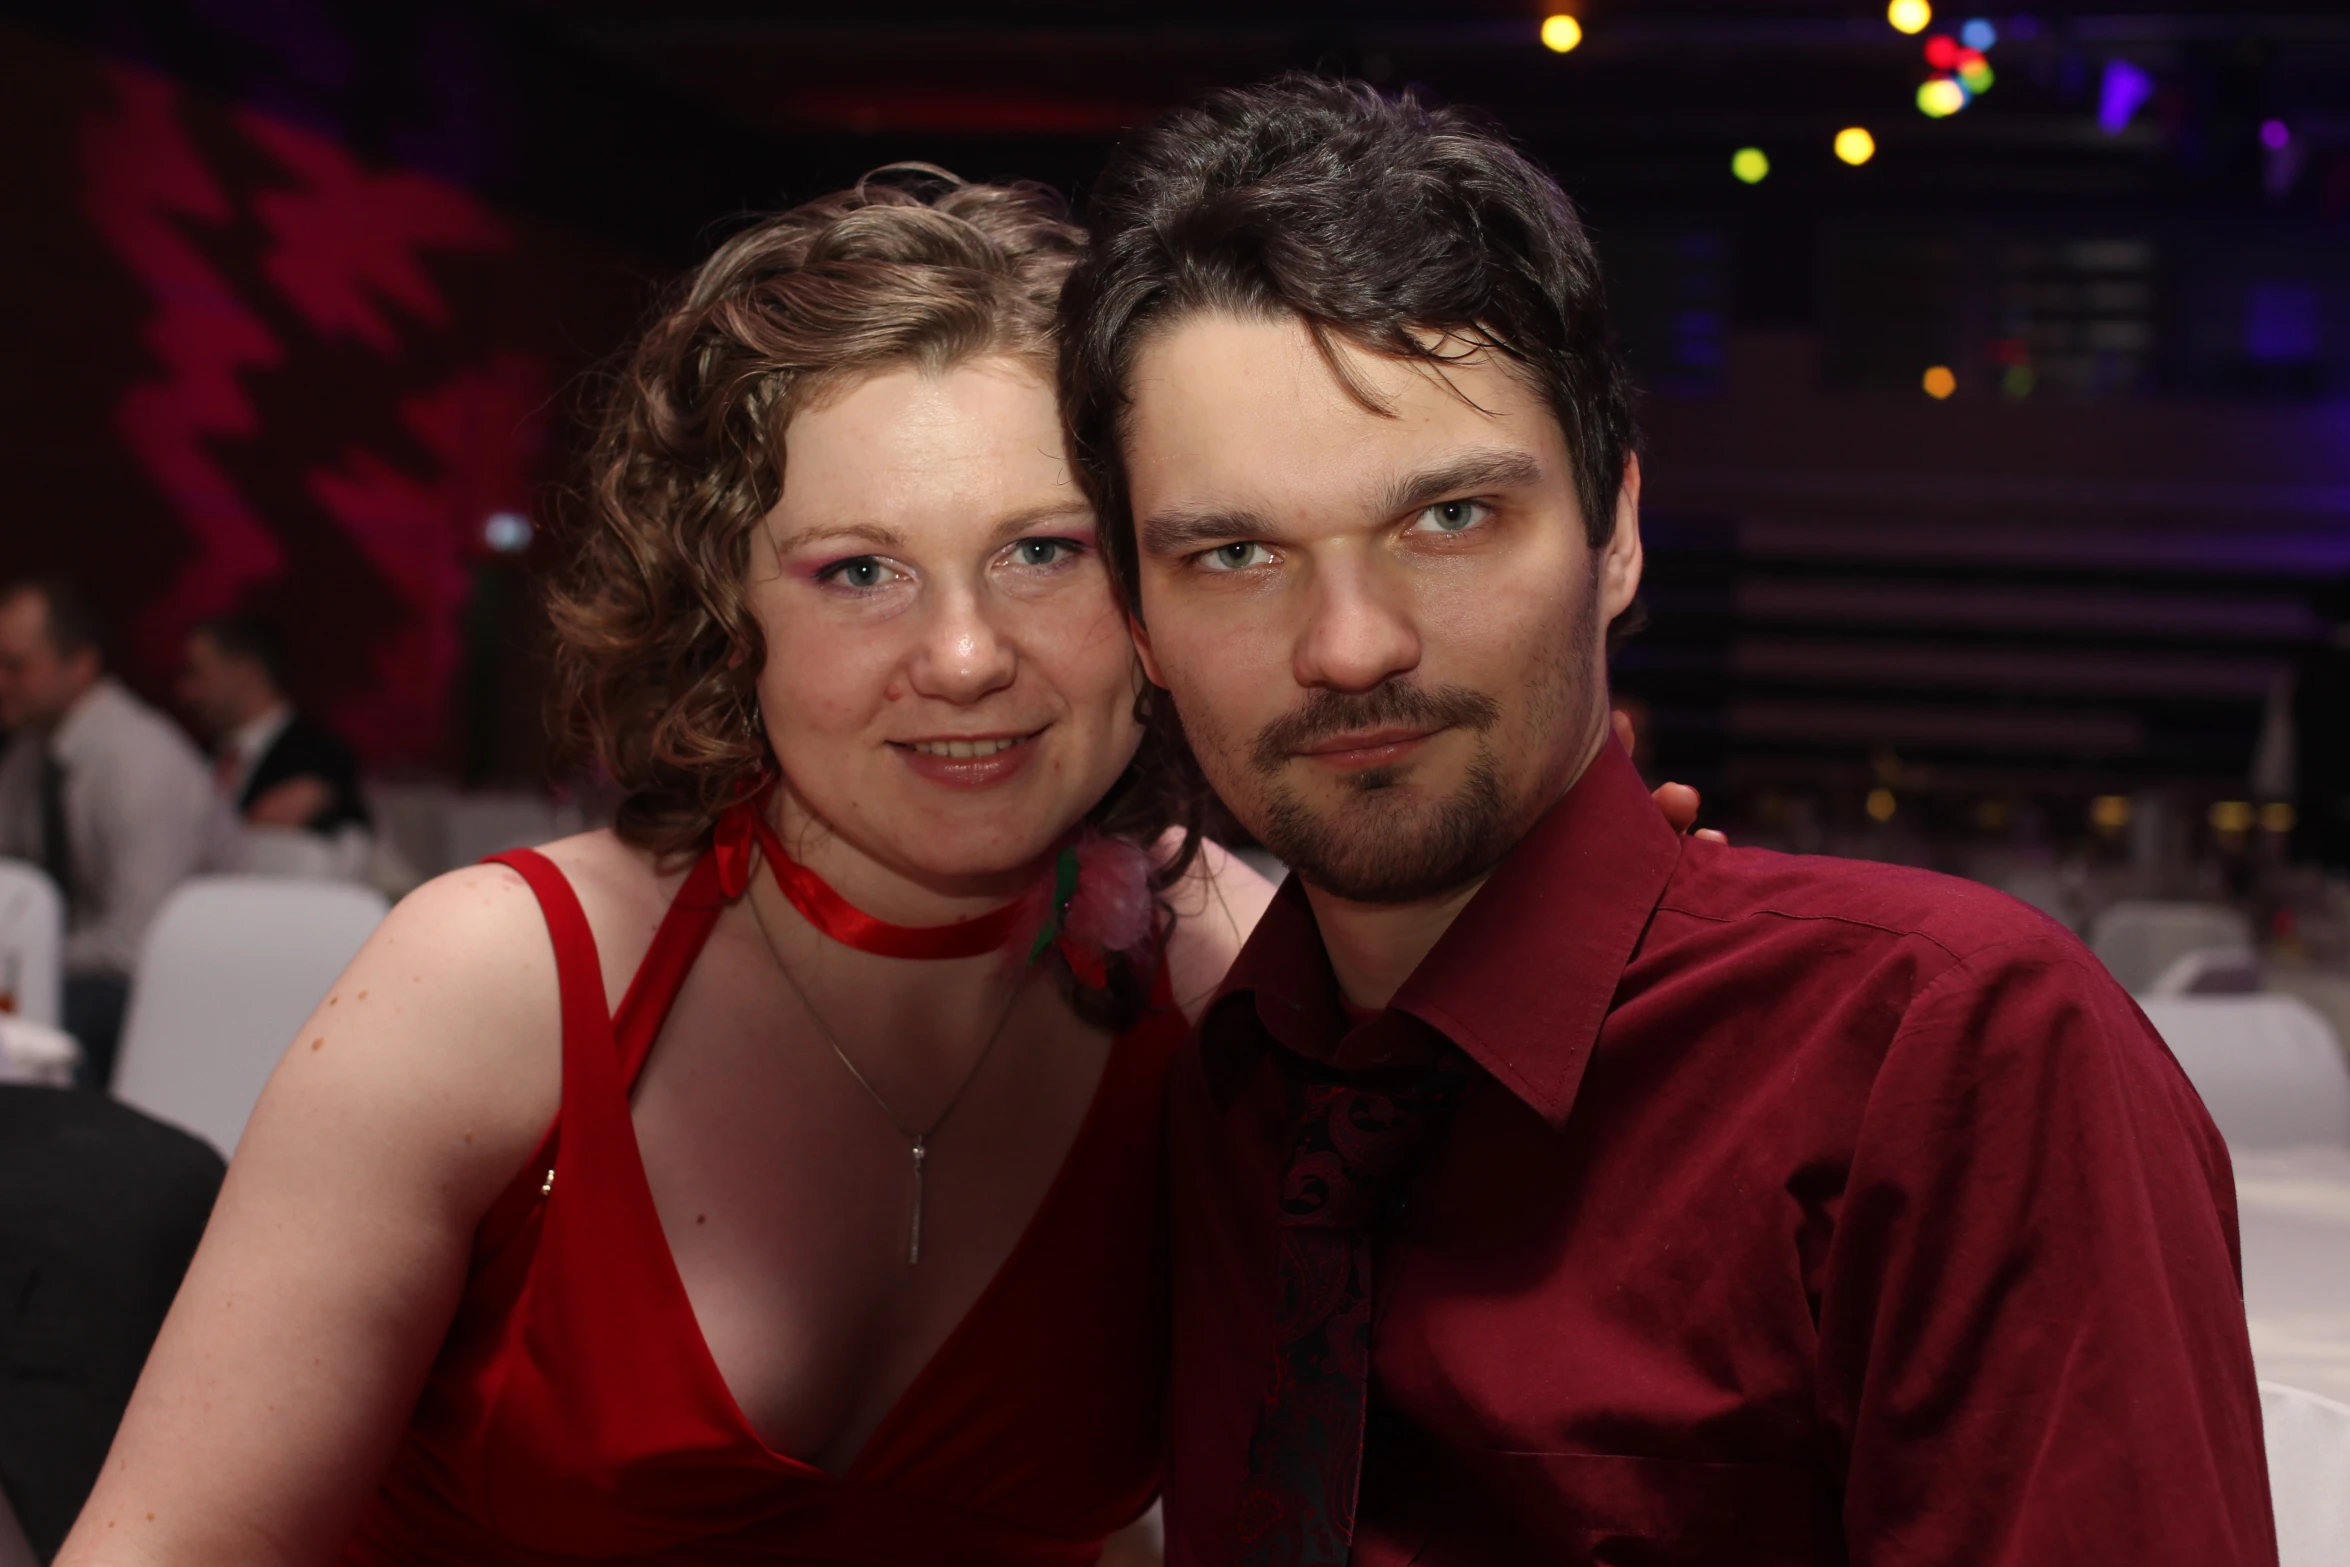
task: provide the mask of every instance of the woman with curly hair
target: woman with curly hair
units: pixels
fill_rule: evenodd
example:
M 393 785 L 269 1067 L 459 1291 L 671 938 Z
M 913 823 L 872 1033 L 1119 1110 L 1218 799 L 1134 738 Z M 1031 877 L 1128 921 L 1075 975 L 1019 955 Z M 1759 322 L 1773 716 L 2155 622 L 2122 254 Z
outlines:
M 398 906 L 303 1028 L 251 1119 L 211 1224 L 64 1564 L 951 1562 L 1019 1566 L 1089 1562 L 1154 1496 L 1161 1432 L 1160 1106 L 1165 1064 L 1270 890 L 1197 835 L 1198 794 L 1177 740 L 1160 737 L 1057 419 L 1051 365 L 1054 298 L 1082 240 L 1049 193 L 908 167 L 754 225 L 719 249 L 656 318 L 620 377 L 591 462 L 586 537 L 554 600 L 563 716 L 582 730 L 625 793 L 615 827 L 442 876 Z

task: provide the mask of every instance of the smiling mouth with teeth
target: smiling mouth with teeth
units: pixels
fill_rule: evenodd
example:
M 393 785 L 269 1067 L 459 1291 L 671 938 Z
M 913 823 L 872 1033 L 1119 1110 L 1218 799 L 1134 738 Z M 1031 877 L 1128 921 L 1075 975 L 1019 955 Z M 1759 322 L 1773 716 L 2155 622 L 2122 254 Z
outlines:
M 927 740 L 906 743 L 908 748 L 924 754 L 961 759 L 982 758 L 992 756 L 1035 739 L 1033 735 L 969 740 Z

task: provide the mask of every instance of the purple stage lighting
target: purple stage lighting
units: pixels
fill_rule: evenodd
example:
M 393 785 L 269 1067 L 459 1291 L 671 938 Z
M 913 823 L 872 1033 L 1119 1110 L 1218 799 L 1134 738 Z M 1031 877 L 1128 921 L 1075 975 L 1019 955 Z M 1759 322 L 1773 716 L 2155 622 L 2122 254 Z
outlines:
M 2126 128 L 2135 114 L 2153 94 L 2155 83 L 2147 72 L 2126 60 L 2116 58 L 2107 60 L 2101 83 L 2098 117 L 2101 129 L 2108 135 L 2118 135 Z
M 2282 151 L 2291 140 L 2290 130 L 2283 121 L 2273 118 L 2263 122 L 2258 130 L 2262 144 L 2272 152 Z

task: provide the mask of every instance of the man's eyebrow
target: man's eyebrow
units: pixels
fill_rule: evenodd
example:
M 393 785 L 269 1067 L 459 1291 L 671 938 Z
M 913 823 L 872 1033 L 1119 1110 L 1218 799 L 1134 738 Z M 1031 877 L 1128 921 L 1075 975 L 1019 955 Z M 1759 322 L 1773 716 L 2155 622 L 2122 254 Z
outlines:
M 1531 453 L 1510 448 L 1470 451 L 1398 479 L 1388 488 L 1381 515 L 1394 518 L 1445 500 L 1470 496 L 1481 491 L 1526 488 L 1540 484 L 1547 477 L 1544 463 Z
M 1548 470 L 1534 454 L 1512 449 L 1483 449 L 1466 452 L 1397 480 L 1387 488 L 1379 515 L 1392 518 L 1445 499 L 1493 490 L 1530 487 L 1542 482 Z M 1138 521 L 1137 534 L 1143 553 L 1159 556 L 1176 555 L 1236 539 L 1266 537 L 1275 530 L 1264 516 L 1244 508 L 1192 507 L 1178 506 Z
M 1159 556 L 1176 555 L 1235 539 L 1263 536 L 1270 528 L 1263 516 L 1245 509 L 1197 508 L 1177 507 L 1140 521 L 1137 530 L 1143 553 Z

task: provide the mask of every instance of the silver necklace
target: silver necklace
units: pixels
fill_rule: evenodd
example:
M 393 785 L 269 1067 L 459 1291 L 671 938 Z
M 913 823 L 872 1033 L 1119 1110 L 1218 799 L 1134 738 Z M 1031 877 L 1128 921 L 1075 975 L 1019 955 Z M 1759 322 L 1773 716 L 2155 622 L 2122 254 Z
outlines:
M 769 954 L 802 1007 L 852 1078 L 873 1101 L 896 1132 L 909 1143 L 914 1188 L 907 1265 L 918 1265 L 921 1253 L 929 1142 L 946 1123 L 984 1067 L 1027 986 L 1025 980 L 1015 985 L 980 1053 L 949 1101 L 926 1128 L 909 1128 L 852 1059 L 783 958 L 759 908 L 755 890 L 745 896 Z

